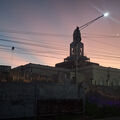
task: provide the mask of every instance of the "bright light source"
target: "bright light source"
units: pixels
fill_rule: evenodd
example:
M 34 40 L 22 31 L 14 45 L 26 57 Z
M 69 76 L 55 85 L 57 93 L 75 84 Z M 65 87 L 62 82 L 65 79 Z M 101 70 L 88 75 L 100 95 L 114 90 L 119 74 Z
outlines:
M 110 16 L 109 15 L 108 11 L 107 13 L 104 13 L 104 17 Z

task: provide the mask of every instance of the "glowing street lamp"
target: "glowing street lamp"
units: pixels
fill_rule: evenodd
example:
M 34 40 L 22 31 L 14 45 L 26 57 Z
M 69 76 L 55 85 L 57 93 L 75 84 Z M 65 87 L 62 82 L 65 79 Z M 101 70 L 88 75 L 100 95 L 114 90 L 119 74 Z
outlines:
M 109 13 L 107 12 L 98 17 L 94 19 L 83 25 L 78 28 L 81 30 L 82 30 L 88 26 L 89 25 L 101 18 L 104 17 L 108 17 L 109 15 Z
M 105 18 L 106 17 L 109 16 L 109 13 L 107 12 L 103 14 Z

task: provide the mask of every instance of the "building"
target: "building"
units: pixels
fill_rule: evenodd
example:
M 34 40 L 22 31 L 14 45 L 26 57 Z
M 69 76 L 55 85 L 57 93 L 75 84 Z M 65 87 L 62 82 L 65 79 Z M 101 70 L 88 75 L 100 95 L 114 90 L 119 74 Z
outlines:
M 92 83 L 93 85 L 108 86 L 117 86 L 115 87 L 120 86 L 120 69 L 113 68 L 100 66 L 98 67 L 99 66 L 95 66 L 93 70 L 93 76 Z
M 77 83 L 80 84 L 78 83 L 83 83 L 89 86 L 104 86 L 108 87 L 106 86 L 115 87 L 120 87 L 120 69 L 113 68 L 100 66 L 96 65 L 89 65 L 91 66 L 81 67 L 83 68 L 78 68 L 77 79 Z
M 113 68 L 100 66 L 98 63 L 96 63 L 90 62 L 90 58 L 88 58 L 85 56 L 84 55 L 84 45 L 81 41 L 81 35 L 78 27 L 77 27 L 74 32 L 73 35 L 73 41 L 70 45 L 70 56 L 64 59 L 64 62 L 58 63 L 56 65 L 57 68 L 66 68 L 71 70 L 71 74 L 72 78 L 74 78 L 76 84 L 83 84 L 89 86 L 93 85 L 108 86 L 120 86 L 120 69 Z
M 73 41 L 70 45 L 70 56 L 68 56 L 68 57 L 64 59 L 64 62 L 58 63 L 57 62 L 56 67 L 67 68 L 72 69 L 77 67 L 78 68 L 91 65 L 94 64 L 98 65 L 100 64 L 90 62 L 90 58 L 88 58 L 85 56 L 84 55 L 84 45 L 81 41 L 81 34 L 79 30 L 79 27 L 77 27 L 74 32 L 73 35 Z
M 55 67 L 46 66 L 38 64 L 34 64 L 30 63 L 25 65 L 16 67 L 11 70 L 11 66 L 0 66 L 0 82 L 1 80 L 0 87 L 0 119 L 19 118 L 34 117 L 47 114 L 76 113 L 81 113 L 85 111 L 85 98 L 93 104 L 97 104 L 98 106 L 103 107 L 106 105 L 111 105 L 115 106 L 120 107 L 120 69 L 113 68 L 100 66 L 99 64 L 90 62 L 90 59 L 84 56 L 84 45 L 81 41 L 81 35 L 78 27 L 74 32 L 73 37 L 73 41 L 70 45 L 70 56 L 69 56 L 63 60 L 65 61 L 61 63 L 57 63 Z M 10 81 L 11 79 L 11 83 L 5 81 Z
M 30 82 L 37 81 L 44 82 L 48 82 L 61 83 L 66 82 L 70 80 L 70 70 L 66 69 L 53 67 L 41 65 L 39 64 L 34 64 L 30 63 L 28 64 L 14 68 L 11 72 L 13 81 L 22 82 Z
M 77 84 L 83 84 L 89 86 L 93 85 L 108 86 L 120 86 L 120 69 L 113 68 L 100 66 L 98 63 L 96 63 L 90 62 L 90 58 L 84 56 L 84 45 L 81 41 L 81 34 L 78 27 L 77 27 L 74 32 L 73 35 L 73 41 L 70 45 L 70 56 L 64 59 L 64 62 L 58 63 L 53 67 L 36 64 L 32 64 L 32 63 L 22 66 L 17 67 L 13 69 L 12 70 L 11 74 L 12 74 L 13 81 L 17 81 L 30 82 L 35 81 L 48 82 L 63 83 L 67 82 Z
M 10 66 L 0 65 L 0 82 L 9 82 L 11 80 L 10 73 L 11 67 Z

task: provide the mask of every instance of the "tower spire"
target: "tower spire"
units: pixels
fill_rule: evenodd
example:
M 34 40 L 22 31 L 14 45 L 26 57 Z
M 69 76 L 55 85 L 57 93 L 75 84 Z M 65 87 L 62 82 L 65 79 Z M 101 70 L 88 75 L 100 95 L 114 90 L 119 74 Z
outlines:
M 74 61 L 75 63 L 76 59 L 78 61 L 83 61 L 88 60 L 90 59 L 85 56 L 84 55 L 84 44 L 80 41 L 82 40 L 81 35 L 81 31 L 80 33 L 79 27 L 76 27 L 76 28 L 73 33 L 73 41 L 70 45 L 70 56 L 64 59 L 64 61 Z
M 76 68 L 83 66 L 89 65 L 90 64 L 89 60 L 91 60 L 85 56 L 84 55 L 84 44 L 80 41 L 82 40 L 81 35 L 81 31 L 80 33 L 79 27 L 76 27 L 76 28 L 73 33 L 73 42 L 71 42 L 70 47 L 70 54 L 66 59 L 65 57 L 64 62 L 56 64 L 56 67 L 71 68 L 73 68 L 78 67 Z

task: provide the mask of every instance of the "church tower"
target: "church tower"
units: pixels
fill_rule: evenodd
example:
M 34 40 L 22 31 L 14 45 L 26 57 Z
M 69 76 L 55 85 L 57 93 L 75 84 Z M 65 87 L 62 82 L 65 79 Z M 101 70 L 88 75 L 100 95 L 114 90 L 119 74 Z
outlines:
M 72 61 L 76 62 L 74 61 L 80 62 L 81 60 L 81 62 L 89 60 L 90 59 L 85 56 L 84 55 L 84 45 L 81 41 L 81 34 L 78 26 L 74 31 L 73 34 L 73 41 L 70 45 L 70 56 L 68 56 L 68 57 L 64 59 L 64 62 Z
M 95 63 L 90 62 L 90 59 L 85 56 L 84 53 L 84 44 L 80 41 L 82 40 L 81 35 L 79 28 L 78 26 L 74 31 L 73 34 L 73 41 L 70 45 L 70 54 L 66 59 L 65 57 L 64 62 L 58 63 L 54 66 L 58 67 L 71 69 L 72 68 L 78 67 L 78 68 L 86 66 L 93 64 L 97 64 Z

